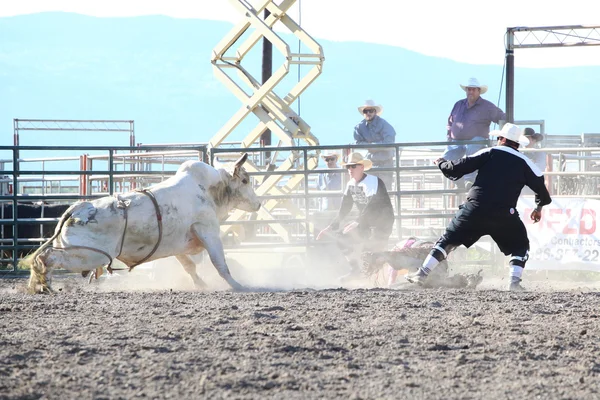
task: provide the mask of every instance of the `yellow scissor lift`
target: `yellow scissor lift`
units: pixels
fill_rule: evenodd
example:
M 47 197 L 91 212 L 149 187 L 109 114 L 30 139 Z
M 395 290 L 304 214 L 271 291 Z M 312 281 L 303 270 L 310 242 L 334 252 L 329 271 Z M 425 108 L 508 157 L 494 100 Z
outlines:
M 251 147 L 267 129 L 277 136 L 283 146 L 289 147 L 296 146 L 295 139 L 301 141 L 304 146 L 319 146 L 319 140 L 311 134 L 309 125 L 291 109 L 291 105 L 306 88 L 321 74 L 324 57 L 322 47 L 286 14 L 296 0 L 284 0 L 277 4 L 270 0 L 259 0 L 256 9 L 247 0 L 229 0 L 241 12 L 244 18 L 228 33 L 214 49 L 211 61 L 215 75 L 242 103 L 241 107 L 208 143 L 208 151 L 220 145 L 251 112 L 259 119 L 259 123 L 242 141 L 242 147 Z M 256 79 L 242 65 L 243 59 L 249 52 L 263 37 L 269 40 L 275 48 L 283 54 L 284 62 L 263 85 Z M 263 179 L 259 179 L 260 185 L 255 192 L 260 196 L 289 194 L 300 185 L 305 178 L 304 175 L 294 175 L 281 187 L 276 186 L 284 175 L 275 174 Z M 273 220 L 271 212 L 275 207 L 285 207 L 293 218 L 305 218 L 304 211 L 294 205 L 291 201 L 274 199 L 269 199 L 257 214 L 260 219 Z M 280 84 L 289 72 L 292 65 L 303 65 L 312 66 L 290 91 L 283 99 L 273 91 Z M 292 53 L 288 44 L 273 30 L 273 26 L 279 22 L 289 30 L 313 53 Z M 275 171 L 283 172 L 292 170 L 299 155 L 294 151 L 288 157 Z M 287 242 L 291 242 L 289 232 L 282 224 L 273 223 L 269 225 Z M 233 56 L 229 55 L 231 49 L 250 28 L 255 29 L 239 46 Z M 314 156 L 308 158 L 306 170 L 314 170 L 318 164 L 318 158 Z M 237 210 L 227 220 L 233 222 L 241 220 L 245 213 Z M 246 168 L 250 173 L 260 171 L 253 163 L 247 161 Z M 231 229 L 232 225 L 224 225 L 221 229 L 224 235 Z M 271 14 L 265 19 L 259 18 L 266 8 Z M 234 80 L 230 73 L 236 73 L 238 81 Z M 242 82 L 247 88 L 242 88 L 238 82 Z

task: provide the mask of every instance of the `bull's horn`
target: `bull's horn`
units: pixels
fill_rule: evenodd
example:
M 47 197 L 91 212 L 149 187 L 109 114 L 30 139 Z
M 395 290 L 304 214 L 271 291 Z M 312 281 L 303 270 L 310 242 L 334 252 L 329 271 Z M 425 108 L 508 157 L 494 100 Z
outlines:
M 240 158 L 235 162 L 235 167 L 236 169 L 242 166 L 246 161 L 248 157 L 248 153 L 243 153 Z

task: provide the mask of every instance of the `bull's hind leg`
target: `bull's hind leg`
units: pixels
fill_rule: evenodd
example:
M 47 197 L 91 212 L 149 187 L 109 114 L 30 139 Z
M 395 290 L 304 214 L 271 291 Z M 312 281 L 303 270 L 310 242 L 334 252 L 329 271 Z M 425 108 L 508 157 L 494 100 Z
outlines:
M 29 284 L 29 290 L 33 292 L 50 292 L 51 289 L 47 279 L 48 272 L 56 268 L 63 268 L 72 272 L 80 272 L 93 270 L 100 266 L 107 264 L 110 260 L 111 255 L 107 253 L 103 253 L 85 248 L 77 248 L 73 247 L 66 249 L 48 248 L 34 255 L 31 267 L 31 274 Z
M 190 275 L 193 281 L 196 288 L 201 289 L 205 289 L 206 285 L 204 281 L 199 277 L 196 271 L 196 265 L 190 257 L 186 255 L 175 256 L 180 263 L 183 267 L 186 272 Z
M 48 280 L 48 269 L 44 262 L 38 257 L 35 257 L 32 261 L 30 268 L 30 277 L 28 285 L 28 291 L 33 294 L 38 293 L 51 293 L 51 289 Z

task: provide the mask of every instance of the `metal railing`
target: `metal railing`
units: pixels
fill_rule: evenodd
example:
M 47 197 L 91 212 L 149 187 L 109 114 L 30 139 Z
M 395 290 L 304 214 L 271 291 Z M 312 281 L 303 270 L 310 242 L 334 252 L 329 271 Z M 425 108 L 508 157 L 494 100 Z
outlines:
M 276 205 L 265 215 L 248 214 L 241 220 L 222 222 L 227 234 L 223 240 L 229 250 L 265 249 L 274 247 L 303 249 L 320 244 L 315 242 L 315 234 L 333 218 L 333 213 L 320 209 L 320 199 L 341 196 L 342 191 L 320 191 L 316 184 L 319 173 L 338 172 L 342 175 L 344 188 L 348 175 L 343 169 L 308 169 L 309 161 L 325 151 L 334 151 L 344 155 L 352 151 L 367 152 L 364 145 L 286 147 L 213 148 L 209 154 L 205 146 L 152 145 L 135 147 L 86 147 L 0 146 L 0 156 L 11 154 L 0 161 L 1 170 L 0 188 L 5 188 L 8 182 L 13 186 L 13 193 L 0 193 L 0 202 L 12 202 L 13 208 L 21 201 L 72 201 L 90 199 L 148 186 L 174 175 L 177 166 L 186 159 L 212 160 L 216 158 L 231 159 L 243 152 L 251 153 L 251 160 L 262 160 L 265 152 L 276 153 L 277 157 L 270 164 L 275 170 L 267 170 L 265 165 L 252 164 L 249 172 L 257 189 L 270 177 L 277 182 L 270 191 L 261 194 L 262 202 L 275 201 Z M 388 148 L 394 151 L 394 166 L 387 168 L 373 168 L 370 173 L 379 174 L 384 173 L 391 174 L 393 183 L 388 190 L 394 206 L 396 224 L 391 242 L 411 235 L 433 240 L 440 235 L 459 204 L 464 198 L 464 193 L 441 175 L 432 162 L 441 155 L 447 142 L 398 143 L 391 145 L 369 145 L 369 149 Z M 549 184 L 554 197 L 583 196 L 590 198 L 599 198 L 598 182 L 600 171 L 595 169 L 600 161 L 600 147 L 562 148 L 524 149 L 524 153 L 543 151 L 549 154 Z M 0 244 L 0 250 L 12 252 L 12 265 L 16 265 L 19 250 L 33 250 L 44 238 L 40 237 L 23 241 L 13 239 L 5 240 Z M 13 231 L 13 237 L 18 237 L 19 225 L 35 223 L 40 224 L 56 222 L 51 219 L 22 220 L 16 213 L 11 220 L 0 219 L 0 223 Z M 44 183 L 62 180 L 73 186 L 73 193 L 63 193 L 66 186 L 59 186 L 60 193 L 46 191 L 23 193 L 29 187 L 43 187 Z M 75 157 L 57 156 L 63 152 L 76 152 L 81 155 Z M 282 170 L 276 168 L 291 159 L 291 168 Z M 297 185 L 289 187 L 288 183 L 297 181 Z M 279 227 L 284 227 L 286 234 L 282 235 Z

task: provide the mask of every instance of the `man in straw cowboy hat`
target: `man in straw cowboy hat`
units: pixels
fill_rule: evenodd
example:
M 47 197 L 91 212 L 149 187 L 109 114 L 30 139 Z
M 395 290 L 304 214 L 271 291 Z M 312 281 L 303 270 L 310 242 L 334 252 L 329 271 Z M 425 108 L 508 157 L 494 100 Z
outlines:
M 407 275 L 407 280 L 413 283 L 422 284 L 434 268 L 453 250 L 460 245 L 471 246 L 483 235 L 490 235 L 504 254 L 510 256 L 510 290 L 523 290 L 520 284 L 522 273 L 528 258 L 529 242 L 525 227 L 516 209 L 516 203 L 522 188 L 526 185 L 534 191 L 536 207 L 529 217 L 536 223 L 540 221 L 542 207 L 551 203 L 551 198 L 544 184 L 543 174 L 530 159 L 518 151 L 519 145 L 526 146 L 528 142 L 517 125 L 506 123 L 500 131 L 494 131 L 490 134 L 498 137 L 498 146 L 484 149 L 474 155 L 455 161 L 448 161 L 442 158 L 434 162 L 446 177 L 454 181 L 469 173 L 479 171 L 475 181 L 468 194 L 466 202 L 460 206 L 458 211 L 417 272 Z
M 346 225 L 341 233 L 343 237 L 338 240 L 338 245 L 346 257 L 351 267 L 350 273 L 342 277 L 342 281 L 360 276 L 361 270 L 359 262 L 363 250 L 378 251 L 385 249 L 394 224 L 394 211 L 385 184 L 379 177 L 364 173 L 372 167 L 372 160 L 365 159 L 359 152 L 349 154 L 347 162 L 341 164 L 348 170 L 350 179 L 345 189 L 340 209 L 337 216 L 330 225 L 319 234 L 318 239 L 329 230 L 339 232 L 341 223 L 355 205 L 358 210 L 358 215 L 356 220 Z
M 340 191 L 342 187 L 342 177 L 341 172 L 335 172 L 325 172 L 318 175 L 318 186 L 319 190 Z M 341 202 L 338 196 L 334 198 L 325 196 L 321 200 L 321 211 L 325 211 L 338 210 Z M 337 163 L 338 159 L 338 154 L 333 152 L 329 152 L 321 154 L 321 158 L 326 162 L 327 169 L 331 170 L 340 168 Z
M 393 127 L 385 120 L 380 116 L 383 112 L 383 107 L 377 104 L 372 100 L 366 100 L 364 104 L 358 107 L 359 112 L 364 118 L 354 127 L 354 134 L 355 144 L 391 144 L 395 142 L 396 133 Z M 389 168 L 394 167 L 394 150 L 382 148 L 369 148 L 366 157 L 372 162 L 375 167 Z M 388 189 L 392 189 L 393 173 L 383 171 L 372 174 L 381 177 Z
M 465 156 L 470 156 L 485 147 L 485 144 L 456 144 L 453 142 L 466 140 L 479 141 L 483 141 L 489 139 L 491 122 L 499 123 L 507 118 L 505 113 L 499 108 L 489 101 L 481 98 L 481 95 L 487 92 L 488 87 L 479 83 L 476 78 L 470 78 L 468 82 L 464 85 L 460 83 L 460 87 L 466 92 L 466 97 L 456 102 L 448 118 L 447 125 L 447 140 L 450 142 L 442 156 L 445 160 L 457 160 Z M 457 186 L 469 188 L 475 180 L 475 173 L 465 175 L 464 180 L 457 181 Z

